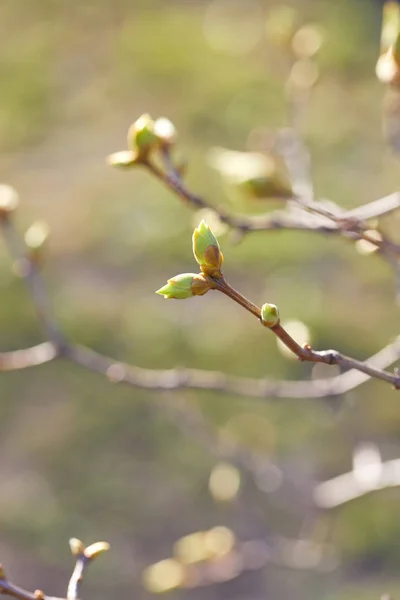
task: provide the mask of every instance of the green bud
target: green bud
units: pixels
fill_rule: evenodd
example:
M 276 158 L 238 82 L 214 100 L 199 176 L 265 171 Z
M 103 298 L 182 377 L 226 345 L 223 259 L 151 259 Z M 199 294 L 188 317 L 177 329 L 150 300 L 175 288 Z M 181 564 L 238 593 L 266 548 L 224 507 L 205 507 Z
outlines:
M 292 185 L 287 167 L 283 158 L 274 153 L 248 152 L 233 151 L 222 148 L 213 148 L 209 153 L 209 159 L 211 166 L 220 172 L 224 180 L 230 187 L 239 189 L 252 199 L 268 199 L 272 198 L 287 199 L 293 196 Z
M 201 268 L 203 270 L 209 274 L 210 271 L 220 270 L 223 260 L 223 256 L 217 239 L 207 224 L 202 220 L 198 227 L 194 231 L 192 241 L 193 239 L 193 250 L 194 256 Z
M 279 311 L 276 305 L 265 303 L 261 308 L 261 321 L 263 325 L 270 328 L 275 326 L 280 323 Z
M 131 125 L 128 131 L 127 141 L 128 143 L 128 148 L 133 151 L 138 153 L 139 156 L 144 157 L 159 144 L 159 139 L 154 131 L 154 126 L 155 124 L 152 118 L 147 114 L 143 114 L 140 118 Z
M 185 274 L 180 274 L 168 280 L 167 284 L 155 292 L 160 295 L 163 295 L 165 299 L 175 298 L 176 299 L 184 299 L 196 296 L 204 295 L 211 287 L 208 281 L 202 274 L 184 273 Z

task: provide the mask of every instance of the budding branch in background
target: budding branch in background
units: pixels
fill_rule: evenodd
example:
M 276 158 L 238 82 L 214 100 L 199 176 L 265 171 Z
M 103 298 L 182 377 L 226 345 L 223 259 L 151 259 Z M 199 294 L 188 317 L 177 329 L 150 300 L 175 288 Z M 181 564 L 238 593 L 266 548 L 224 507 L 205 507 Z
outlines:
M 0 564 L 0 595 L 6 595 L 11 596 L 20 600 L 78 600 L 79 596 L 80 587 L 83 581 L 85 570 L 92 561 L 110 548 L 108 542 L 97 542 L 87 547 L 85 547 L 81 540 L 72 537 L 69 542 L 72 554 L 76 559 L 75 566 L 68 585 L 66 597 L 62 598 L 45 595 L 43 591 L 37 590 L 33 593 L 17 586 L 8 580 L 3 567 Z

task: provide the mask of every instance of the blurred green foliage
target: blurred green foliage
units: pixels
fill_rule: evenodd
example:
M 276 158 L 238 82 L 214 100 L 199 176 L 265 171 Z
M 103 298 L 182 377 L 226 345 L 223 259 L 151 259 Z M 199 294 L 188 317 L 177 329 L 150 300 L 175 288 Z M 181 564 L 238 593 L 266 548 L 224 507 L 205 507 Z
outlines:
M 52 231 L 48 259 L 43 269 L 56 314 L 69 337 L 121 360 L 156 369 L 182 366 L 221 370 L 237 375 L 290 379 L 309 378 L 312 368 L 281 356 L 272 335 L 226 298 L 215 295 L 167 304 L 153 293 L 173 274 L 193 270 L 190 235 L 199 218 L 144 172 L 116 172 L 105 165 L 106 155 L 125 146 L 126 129 L 143 112 L 171 118 L 180 133 L 178 155 L 188 159 L 188 185 L 218 205 L 231 202 L 207 161 L 207 150 L 213 144 L 244 151 L 249 133 L 257 127 L 276 128 L 286 124 L 285 83 L 291 67 L 287 51 L 267 38 L 264 26 L 274 2 L 260 2 L 259 41 L 247 52 L 238 55 L 211 46 L 204 23 L 212 2 L 106 1 L 3 0 L 0 7 L 0 139 L 2 179 L 18 188 L 22 199 L 16 223 L 23 232 L 34 219 L 47 219 Z M 100 377 L 60 362 L 34 369 L 0 375 L 0 556 L 16 583 L 62 595 L 69 574 L 68 537 L 77 536 L 88 542 L 103 538 L 110 542 L 113 551 L 94 565 L 86 583 L 85 597 L 147 597 L 141 586 L 141 569 L 170 555 L 173 544 L 181 535 L 226 524 L 244 539 L 282 533 L 296 538 L 303 516 L 302 501 L 279 502 L 280 489 L 267 495 L 248 482 L 233 503 L 221 504 L 211 500 L 207 482 L 217 458 L 181 431 L 168 409 L 181 399 L 200 408 L 211 427 L 226 431 L 287 472 L 301 473 L 308 482 L 328 478 L 350 469 L 353 446 L 360 441 L 375 441 L 386 459 L 400 456 L 398 395 L 379 381 L 366 384 L 338 401 L 257 401 L 205 393 L 157 394 L 110 385 Z M 302 233 L 276 232 L 252 235 L 234 246 L 228 233 L 220 237 L 228 281 L 259 305 L 271 301 L 279 306 L 282 320 L 297 319 L 307 324 L 316 348 L 334 347 L 350 355 L 366 358 L 394 337 L 399 318 L 393 273 L 377 255 L 362 256 L 347 240 Z M 317 58 L 320 73 L 302 124 L 312 153 L 317 194 L 350 208 L 392 192 L 398 185 L 398 164 L 383 143 L 380 121 L 382 90 L 373 73 L 379 45 L 380 12 L 367 1 L 296 0 L 297 24 L 317 23 L 323 32 L 323 43 Z M 255 597 L 263 593 L 282 598 L 375 598 L 384 592 L 399 593 L 398 489 L 365 497 L 336 512 L 330 541 L 339 548 L 343 565 L 334 573 L 313 574 L 268 567 L 264 575 L 247 576 L 245 587 L 236 582 L 181 593 L 195 597 Z M 14 278 L 5 247 L 0 246 L 1 350 L 24 347 L 43 339 L 23 283 Z M 265 423 L 265 438 L 240 425 L 247 414 Z M 388 226 L 398 233 L 400 216 L 392 217 Z M 245 210 L 269 210 L 252 203 Z M 297 494 L 295 484 L 284 494 Z

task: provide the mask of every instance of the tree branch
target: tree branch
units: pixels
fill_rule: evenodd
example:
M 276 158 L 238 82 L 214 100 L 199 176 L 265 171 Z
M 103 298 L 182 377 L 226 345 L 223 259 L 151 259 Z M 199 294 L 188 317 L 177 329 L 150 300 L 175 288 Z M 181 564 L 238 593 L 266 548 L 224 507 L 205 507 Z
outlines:
M 216 372 L 210 372 L 194 369 L 151 370 L 124 364 L 102 355 L 88 348 L 68 342 L 51 315 L 49 303 L 44 284 L 37 269 L 26 256 L 22 244 L 10 220 L 0 219 L 0 226 L 12 257 L 17 260 L 22 260 L 30 267 L 20 271 L 28 286 L 37 313 L 47 334 L 56 338 L 29 349 L 0 354 L 0 371 L 15 370 L 46 363 L 61 357 L 85 368 L 108 377 L 111 381 L 151 390 L 166 391 L 185 389 L 212 390 L 232 395 L 259 398 L 320 398 L 339 395 L 360 385 L 371 377 L 382 379 L 398 387 L 400 377 L 383 370 L 400 358 L 400 337 L 368 360 L 363 362 L 344 356 L 333 350 L 319 352 L 299 346 L 280 326 L 271 330 L 302 360 L 339 365 L 352 370 L 332 378 L 309 381 L 276 381 L 238 377 Z M 251 311 L 256 317 L 260 319 L 260 309 L 232 288 L 223 280 L 215 280 L 217 289 Z
M 11 596 L 20 600 L 78 600 L 80 586 L 83 580 L 84 571 L 93 559 L 97 558 L 101 554 L 109 549 L 109 544 L 106 542 L 97 542 L 87 547 L 78 539 L 72 538 L 70 542 L 71 551 L 76 558 L 76 563 L 68 585 L 68 591 L 65 599 L 63 598 L 45 595 L 43 591 L 37 590 L 32 593 L 14 584 L 7 579 L 5 572 L 0 564 L 0 595 L 6 595 Z

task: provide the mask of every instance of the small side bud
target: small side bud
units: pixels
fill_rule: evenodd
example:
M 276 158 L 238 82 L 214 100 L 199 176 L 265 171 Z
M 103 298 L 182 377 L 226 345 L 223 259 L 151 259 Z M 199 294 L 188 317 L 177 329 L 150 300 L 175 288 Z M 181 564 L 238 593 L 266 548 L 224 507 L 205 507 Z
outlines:
M 276 305 L 265 303 L 261 308 L 261 321 L 264 326 L 271 328 L 279 324 L 280 320 L 279 311 Z
M 127 139 L 129 149 L 137 154 L 138 157 L 145 158 L 151 150 L 158 146 L 159 140 L 154 130 L 155 123 L 149 114 L 143 114 L 143 115 L 129 127 Z
M 111 166 L 120 168 L 125 169 L 134 167 L 137 163 L 137 156 L 135 152 L 128 150 L 124 151 L 120 151 L 110 154 L 107 158 L 107 163 Z
M 84 553 L 85 557 L 91 560 L 110 549 L 110 545 L 108 542 L 100 541 L 102 542 L 97 542 L 92 544 L 85 549 Z
M 165 299 L 184 299 L 196 296 L 201 296 L 208 292 L 211 286 L 208 280 L 202 275 L 202 274 L 185 273 L 176 276 L 168 280 L 167 284 L 155 292 L 158 294 L 164 296 Z
M 175 143 L 177 135 L 176 129 L 172 122 L 168 119 L 163 117 L 157 119 L 154 124 L 153 132 L 157 137 L 159 141 L 161 146 L 165 146 L 167 147 L 171 146 Z
M 215 275 L 217 271 L 219 274 L 223 261 L 223 256 L 217 239 L 207 224 L 202 220 L 198 227 L 194 231 L 192 240 L 194 257 L 200 266 L 202 271 L 210 275 Z
M 85 546 L 82 541 L 77 538 L 71 538 L 69 541 L 71 552 L 73 556 L 77 556 L 81 555 L 85 553 Z
M 6 581 L 7 580 L 5 572 L 2 564 L 0 564 L 0 580 Z
M 27 247 L 30 260 L 37 264 L 42 263 L 44 253 L 50 232 L 48 224 L 43 221 L 37 221 L 32 224 L 25 233 L 24 239 Z
M 0 218 L 7 218 L 10 214 L 14 212 L 18 206 L 19 202 L 19 198 L 17 193 L 15 189 L 8 185 L 4 184 L 0 184 Z

